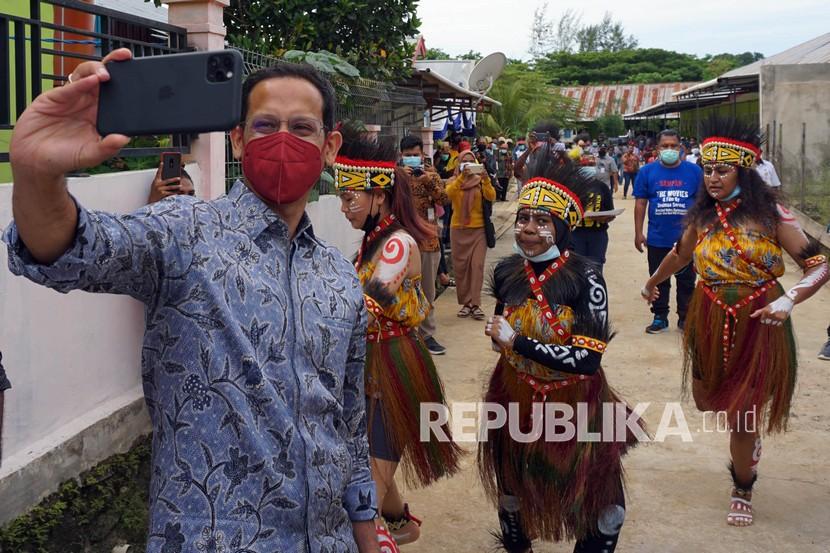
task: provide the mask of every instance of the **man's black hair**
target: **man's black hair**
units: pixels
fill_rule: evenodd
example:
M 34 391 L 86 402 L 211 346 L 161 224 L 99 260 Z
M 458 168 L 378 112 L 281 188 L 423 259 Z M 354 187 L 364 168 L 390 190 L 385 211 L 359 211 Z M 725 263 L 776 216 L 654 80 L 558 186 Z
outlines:
M 248 112 L 248 105 L 251 92 L 258 83 L 271 78 L 297 78 L 305 80 L 312 84 L 319 92 L 323 101 L 323 123 L 327 130 L 333 130 L 335 122 L 335 94 L 330 82 L 309 64 L 280 63 L 273 66 L 261 69 L 248 76 L 242 87 L 242 101 L 241 122 L 245 122 Z
M 413 135 L 406 135 L 401 139 L 400 144 L 400 151 L 402 151 L 417 147 L 423 152 L 423 142 L 420 137 Z
M 666 129 L 662 131 L 657 135 L 657 143 L 664 137 L 674 137 L 680 140 L 680 136 L 677 130 L 673 129 Z

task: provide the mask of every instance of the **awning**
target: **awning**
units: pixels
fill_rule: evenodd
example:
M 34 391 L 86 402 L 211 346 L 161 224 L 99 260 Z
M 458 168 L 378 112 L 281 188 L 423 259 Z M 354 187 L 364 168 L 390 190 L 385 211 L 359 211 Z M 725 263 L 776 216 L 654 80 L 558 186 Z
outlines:
M 426 69 L 414 69 L 413 76 L 405 81 L 402 86 L 420 89 L 429 108 L 438 107 L 451 108 L 475 111 L 477 107 L 484 108 L 501 105 L 501 103 L 487 96 L 462 87 L 436 72 L 426 67 Z
M 679 99 L 663 102 L 640 111 L 626 114 L 622 117 L 626 120 L 635 120 L 658 116 L 665 116 L 665 118 L 678 118 L 679 112 L 685 111 L 722 103 L 731 96 L 722 92 L 721 94 L 711 94 L 704 97 L 695 97 Z

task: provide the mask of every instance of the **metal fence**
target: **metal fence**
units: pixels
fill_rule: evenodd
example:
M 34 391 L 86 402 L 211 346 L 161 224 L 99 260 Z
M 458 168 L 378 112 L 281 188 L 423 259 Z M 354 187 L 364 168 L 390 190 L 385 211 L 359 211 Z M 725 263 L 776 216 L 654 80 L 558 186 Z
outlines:
M 422 126 L 426 103 L 420 91 L 387 83 L 363 79 L 334 82 L 337 95 L 336 120 L 358 120 L 364 123 L 382 126 L 380 135 L 391 135 L 398 139 L 409 133 L 412 128 Z M 282 59 L 243 49 L 236 48 L 243 56 L 246 76 L 260 69 L 282 63 L 289 63 Z M 241 163 L 234 159 L 229 138 L 226 137 L 226 187 L 230 187 L 242 174 Z M 322 178 L 318 186 L 318 193 L 325 194 L 333 192 L 328 179 Z
M 62 85 L 78 63 L 90 60 L 99 60 L 112 50 L 123 47 L 131 49 L 135 57 L 162 55 L 187 51 L 186 30 L 179 27 L 127 14 L 74 0 L 29 0 L 29 18 L 12 15 L 6 7 L 0 7 L 0 131 L 14 129 L 14 123 L 32 100 L 44 90 Z M 181 135 L 171 137 L 170 147 L 126 148 L 118 154 L 124 157 L 155 155 L 163 151 L 189 152 L 189 137 Z M 0 150 L 0 162 L 8 161 L 8 152 Z

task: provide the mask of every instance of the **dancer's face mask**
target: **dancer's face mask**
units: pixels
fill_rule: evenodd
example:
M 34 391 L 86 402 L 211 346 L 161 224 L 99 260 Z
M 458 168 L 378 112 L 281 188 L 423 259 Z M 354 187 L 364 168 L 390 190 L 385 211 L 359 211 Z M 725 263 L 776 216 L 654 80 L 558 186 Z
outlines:
M 293 203 L 299 200 L 312 188 L 319 178 L 324 167 L 320 147 L 313 143 L 299 138 L 288 132 L 277 132 L 263 137 L 250 140 L 245 147 L 242 164 L 244 175 L 255 191 L 266 200 L 279 205 Z

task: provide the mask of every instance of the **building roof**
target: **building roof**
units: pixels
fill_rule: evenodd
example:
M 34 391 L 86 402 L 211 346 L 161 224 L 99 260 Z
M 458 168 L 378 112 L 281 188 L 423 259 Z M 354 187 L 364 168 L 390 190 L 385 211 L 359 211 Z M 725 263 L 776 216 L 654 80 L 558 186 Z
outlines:
M 690 95 L 716 94 L 726 91 L 737 93 L 757 91 L 761 67 L 765 65 L 788 65 L 830 63 L 830 33 L 826 33 L 772 56 L 732 70 L 723 74 L 716 78 L 687 88 L 674 93 L 675 97 L 686 97 Z
M 578 104 L 578 121 L 592 121 L 601 116 L 609 114 L 616 114 L 621 115 L 634 112 L 638 112 L 671 99 L 673 93 L 688 87 L 695 83 L 623 84 L 574 86 L 559 88 L 559 92 L 568 98 L 575 100 Z

